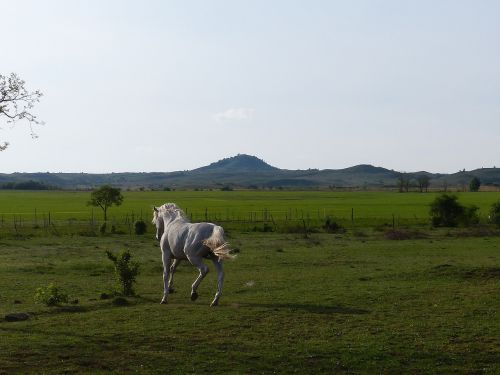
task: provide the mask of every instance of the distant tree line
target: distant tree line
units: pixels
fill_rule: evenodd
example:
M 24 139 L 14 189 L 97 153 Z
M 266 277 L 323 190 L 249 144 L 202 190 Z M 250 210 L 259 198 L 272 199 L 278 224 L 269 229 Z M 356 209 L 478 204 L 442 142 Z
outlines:
M 427 192 L 430 185 L 430 176 L 422 174 L 415 177 L 416 184 L 412 184 L 412 175 L 405 173 L 398 173 L 397 184 L 399 192 L 408 192 L 412 185 L 418 187 L 420 192 Z
M 1 185 L 0 186 L 1 189 L 6 190 L 58 190 L 58 187 L 46 184 L 45 183 L 31 180 L 27 181 L 17 182 L 8 182 Z
M 429 175 L 423 174 L 415 176 L 411 174 L 407 173 L 399 173 L 397 179 L 397 185 L 399 192 L 409 192 L 411 187 L 415 187 L 421 192 L 428 192 L 430 185 L 431 179 Z M 481 180 L 477 177 L 473 176 L 469 183 L 469 191 L 475 192 L 479 191 L 481 184 Z M 448 183 L 444 179 L 442 187 L 445 192 L 448 190 Z M 462 190 L 466 192 L 466 180 L 462 180 Z

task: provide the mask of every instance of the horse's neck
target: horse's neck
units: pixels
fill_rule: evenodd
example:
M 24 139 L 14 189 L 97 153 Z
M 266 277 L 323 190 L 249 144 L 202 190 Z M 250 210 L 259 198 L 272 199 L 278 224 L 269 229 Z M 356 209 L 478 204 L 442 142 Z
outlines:
M 169 227 L 175 226 L 175 227 L 184 225 L 185 224 L 189 224 L 189 220 L 188 222 L 184 217 L 180 216 L 176 216 L 178 217 L 170 218 L 164 217 L 164 227 L 166 231 Z

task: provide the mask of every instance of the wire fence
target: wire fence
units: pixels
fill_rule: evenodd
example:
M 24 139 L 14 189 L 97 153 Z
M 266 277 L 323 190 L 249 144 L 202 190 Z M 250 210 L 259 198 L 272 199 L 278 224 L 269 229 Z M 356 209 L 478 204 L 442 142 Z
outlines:
M 373 228 L 382 227 L 393 228 L 429 225 L 429 217 L 420 217 L 414 214 L 403 216 L 394 214 L 383 216 L 364 216 L 358 215 L 356 209 L 352 208 L 349 213 L 338 214 L 332 210 L 323 209 L 307 210 L 292 208 L 281 210 L 264 209 L 247 211 L 239 211 L 228 208 L 216 210 L 207 208 L 194 210 L 185 209 L 185 213 L 190 222 L 213 222 L 223 226 L 227 230 L 276 232 L 295 232 L 328 230 L 328 224 L 341 228 Z M 84 213 L 39 212 L 35 210 L 30 213 L 8 214 L 0 214 L 0 236 L 84 235 L 97 235 L 104 232 L 133 235 L 136 221 L 144 221 L 148 226 L 148 232 L 155 232 L 148 212 L 146 216 L 142 211 L 125 213 L 118 216 L 112 216 L 105 222 L 97 212 L 92 211 Z

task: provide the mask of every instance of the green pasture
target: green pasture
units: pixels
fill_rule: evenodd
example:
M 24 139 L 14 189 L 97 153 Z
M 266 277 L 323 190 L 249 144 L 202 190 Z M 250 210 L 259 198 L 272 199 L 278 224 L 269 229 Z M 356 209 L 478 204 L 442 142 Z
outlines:
M 497 231 L 485 223 L 490 205 L 500 199 L 500 193 L 458 193 L 460 203 L 478 205 L 483 224 L 476 228 L 429 229 L 428 208 L 436 193 L 272 191 L 229 191 L 124 192 L 124 204 L 109 210 L 110 221 L 123 230 L 125 221 L 139 218 L 150 219 L 152 206 L 175 201 L 196 221 L 208 219 L 223 224 L 238 259 L 225 263 L 226 276 L 223 296 L 217 309 L 208 307 L 217 287 L 214 268 L 201 285 L 199 300 L 191 302 L 188 294 L 198 271 L 186 263 L 178 268 L 175 281 L 176 292 L 170 296 L 169 305 L 159 305 L 162 294 L 162 269 L 160 252 L 150 227 L 146 235 L 138 236 L 126 230 L 116 234 L 99 234 L 100 209 L 85 206 L 91 192 L 48 191 L 44 192 L 0 191 L 0 375 L 21 373 L 46 374 L 146 373 L 169 374 L 206 373 L 265 374 L 270 373 L 431 374 L 438 373 L 497 374 L 500 370 L 500 329 L 498 313 L 500 306 L 500 238 Z M 128 305 L 116 305 L 114 298 L 102 299 L 117 289 L 111 262 L 106 258 L 105 250 L 116 252 L 127 249 L 140 264 L 136 297 L 127 297 Z M 297 231 L 265 233 L 259 231 L 266 223 L 276 230 L 295 223 L 320 226 L 329 215 L 348 229 L 331 235 L 320 231 L 302 232 L 300 224 Z M 34 302 L 35 290 L 52 282 L 68 293 L 71 303 L 51 308 Z M 27 321 L 10 322 L 2 318 L 9 313 L 29 313 Z
M 346 235 L 313 234 L 307 240 L 300 235 L 268 233 L 235 233 L 229 240 L 240 251 L 237 260 L 225 263 L 226 281 L 220 307 L 208 307 L 216 287 L 215 272 L 210 273 L 199 288 L 200 297 L 195 303 L 189 300 L 190 285 L 196 276 L 196 269 L 186 264 L 180 265 L 176 277 L 176 293 L 172 294 L 168 305 L 159 305 L 162 292 L 161 260 L 157 244 L 150 236 L 52 237 L 17 240 L 0 240 L 0 316 L 14 312 L 29 312 L 30 320 L 18 322 L 0 321 L 0 374 L 152 373 L 163 374 L 239 373 L 243 374 L 298 373 L 302 374 L 339 373 L 361 374 L 392 373 L 432 374 L 437 373 L 497 374 L 500 357 L 500 328 L 498 316 L 500 305 L 500 242 L 498 238 L 432 238 L 404 241 L 392 241 Z M 129 306 L 117 306 L 109 299 L 100 299 L 100 295 L 115 288 L 112 266 L 104 254 L 106 250 L 129 249 L 141 265 L 136 298 L 128 298 Z M 77 304 L 49 308 L 35 303 L 33 298 L 36 288 L 52 282 L 63 288 Z
M 128 220 L 141 218 L 150 221 L 152 205 L 160 205 L 166 202 L 174 202 L 181 206 L 194 221 L 206 220 L 229 223 L 236 222 L 255 222 L 268 221 L 276 223 L 309 221 L 319 223 L 329 216 L 346 225 L 371 226 L 386 224 L 391 225 L 427 225 L 429 204 L 438 193 L 357 192 L 303 191 L 170 191 L 163 192 L 153 191 L 151 192 L 123 192 L 125 198 L 122 206 L 110 208 L 108 216 L 119 225 Z M 63 225 L 69 221 L 84 223 L 102 220 L 101 208 L 86 206 L 91 192 L 47 191 L 40 192 L 22 191 L 0 191 L 0 225 L 9 225 L 15 220 L 31 225 L 35 222 L 39 225 L 50 217 L 51 222 Z M 500 200 L 500 192 L 480 192 L 478 193 L 457 193 L 460 202 L 467 205 L 472 204 L 479 207 L 479 213 L 485 221 L 491 204 Z

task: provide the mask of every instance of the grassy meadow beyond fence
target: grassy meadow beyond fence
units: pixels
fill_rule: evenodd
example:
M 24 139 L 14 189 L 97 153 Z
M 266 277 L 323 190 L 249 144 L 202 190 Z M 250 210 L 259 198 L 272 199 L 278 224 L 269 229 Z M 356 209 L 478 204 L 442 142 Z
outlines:
M 254 228 L 257 223 L 270 222 L 276 227 L 295 223 L 320 226 L 328 216 L 345 226 L 370 227 L 381 225 L 403 226 L 428 225 L 429 204 L 438 193 L 357 192 L 303 191 L 154 191 L 152 192 L 123 192 L 125 198 L 122 206 L 110 208 L 108 213 L 109 221 L 122 231 L 127 232 L 136 219 L 150 220 L 152 205 L 160 205 L 166 202 L 174 202 L 181 206 L 192 221 L 211 221 L 223 223 L 228 229 L 239 229 L 248 230 Z M 86 205 L 91 192 L 51 191 L 0 191 L 0 231 L 22 231 L 49 228 L 76 232 L 89 225 L 97 227 L 102 220 L 102 212 L 100 208 Z M 500 192 L 480 192 L 478 193 L 456 193 L 463 204 L 478 206 L 480 217 L 485 221 L 491 204 L 500 200 Z

